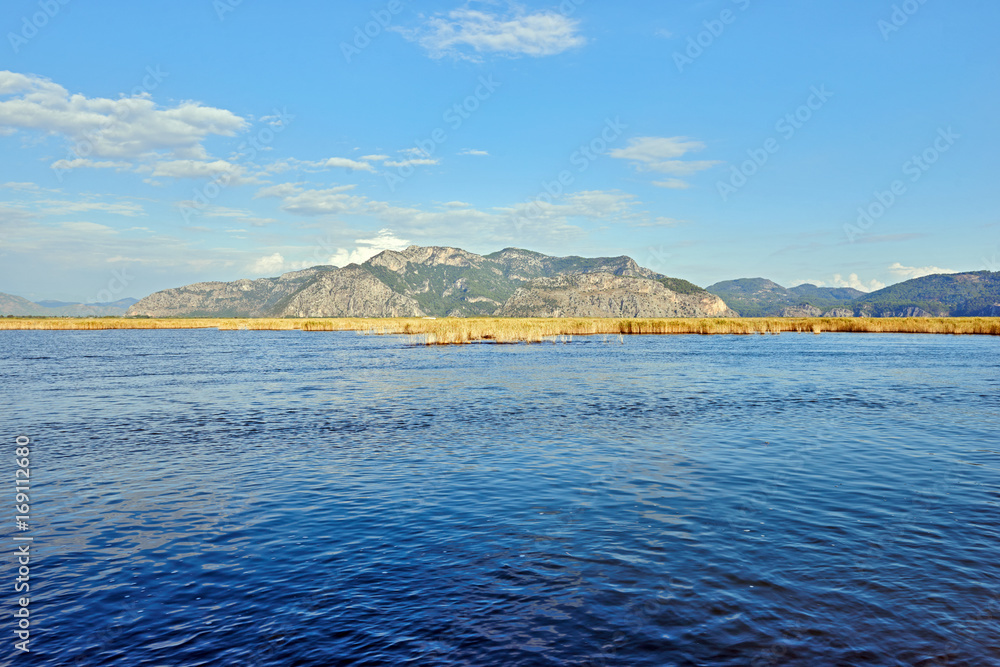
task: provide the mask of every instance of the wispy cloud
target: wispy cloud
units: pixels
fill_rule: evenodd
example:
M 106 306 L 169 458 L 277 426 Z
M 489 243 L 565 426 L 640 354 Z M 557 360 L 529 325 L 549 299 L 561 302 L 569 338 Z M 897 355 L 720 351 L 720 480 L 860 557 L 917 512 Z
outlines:
M 895 262 L 888 267 L 890 271 L 896 276 L 906 280 L 917 278 L 929 275 L 958 273 L 961 271 L 933 266 L 917 267 L 905 266 L 898 262 Z
M 579 33 L 579 22 L 555 11 L 528 13 L 516 6 L 505 15 L 461 7 L 445 14 L 435 14 L 424 19 L 423 24 L 415 28 L 390 28 L 425 49 L 432 58 L 452 57 L 475 61 L 481 60 L 484 55 L 541 57 L 555 55 L 583 45 L 587 42 Z
M 703 150 L 706 146 L 703 142 L 685 137 L 638 137 L 630 140 L 626 147 L 614 149 L 610 153 L 611 157 L 627 160 L 640 172 L 656 172 L 670 175 L 675 177 L 653 182 L 660 187 L 675 189 L 684 189 L 690 186 L 683 178 L 718 165 L 719 161 L 702 160 L 696 161 L 678 159 L 689 153 Z

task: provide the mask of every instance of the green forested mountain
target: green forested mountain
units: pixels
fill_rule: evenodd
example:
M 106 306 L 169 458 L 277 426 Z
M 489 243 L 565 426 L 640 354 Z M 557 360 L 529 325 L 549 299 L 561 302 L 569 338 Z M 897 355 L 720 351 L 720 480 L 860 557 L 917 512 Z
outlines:
M 151 294 L 130 308 L 129 315 L 158 317 L 171 316 L 383 317 L 512 315 L 527 316 L 713 317 L 735 315 L 720 298 L 686 281 L 667 277 L 643 267 L 627 256 L 597 258 L 555 257 L 511 247 L 483 256 L 457 248 L 411 246 L 403 251 L 385 251 L 364 262 L 343 267 L 319 267 L 273 278 L 192 284 Z
M 824 288 L 806 284 L 787 289 L 769 280 L 758 278 L 743 279 L 720 282 L 705 288 L 710 292 L 719 296 L 734 310 L 744 317 L 780 316 L 790 314 L 801 314 L 810 307 L 824 314 L 885 317 L 894 316 L 1000 316 L 1000 272 L 981 271 L 955 274 L 937 274 L 909 280 L 867 294 L 851 288 Z
M 825 313 L 834 309 L 850 308 L 853 300 L 865 293 L 851 288 L 824 288 L 809 284 L 805 284 L 789 289 L 769 280 L 761 278 L 748 278 L 719 282 L 704 289 L 721 297 L 730 307 L 744 317 L 769 317 L 782 316 L 787 310 L 810 306 Z
M 860 297 L 853 304 L 860 315 L 883 316 L 887 313 L 897 313 L 908 310 L 919 309 L 931 315 L 946 316 L 1000 316 L 1000 272 L 980 271 L 976 272 L 953 274 L 937 274 L 913 279 L 893 285 Z

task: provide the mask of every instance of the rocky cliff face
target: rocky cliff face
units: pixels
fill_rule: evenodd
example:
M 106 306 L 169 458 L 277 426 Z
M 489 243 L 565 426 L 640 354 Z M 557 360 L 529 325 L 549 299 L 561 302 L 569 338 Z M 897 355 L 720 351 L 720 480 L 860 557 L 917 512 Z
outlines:
M 618 317 L 641 318 L 685 317 L 731 317 L 736 316 L 719 297 L 705 292 L 694 294 L 679 294 L 652 280 L 638 277 L 618 276 L 601 272 L 538 279 L 519 289 L 497 312 L 497 316 L 518 317 Z
M 243 279 L 231 282 L 206 282 L 160 291 L 144 298 L 130 307 L 127 314 L 131 316 L 164 317 L 188 316 L 253 317 L 269 315 L 276 304 L 311 282 L 319 275 L 331 271 L 335 267 L 316 267 L 309 269 L 285 274 L 277 278 L 266 278 L 254 280 Z
M 385 251 L 360 265 L 353 264 L 343 268 L 318 267 L 273 278 L 202 283 L 157 292 L 134 304 L 128 314 L 145 316 L 322 317 L 480 316 L 489 315 L 552 316 L 556 314 L 596 317 L 701 317 L 734 315 L 719 298 L 688 283 L 667 277 L 639 266 L 627 256 L 605 258 L 553 257 L 512 247 L 485 257 L 456 248 L 411 246 L 402 252 Z
M 352 265 L 339 270 L 323 273 L 307 286 L 277 305 L 271 314 L 281 317 L 408 317 L 421 316 L 425 314 L 413 299 L 395 292 L 360 266 Z

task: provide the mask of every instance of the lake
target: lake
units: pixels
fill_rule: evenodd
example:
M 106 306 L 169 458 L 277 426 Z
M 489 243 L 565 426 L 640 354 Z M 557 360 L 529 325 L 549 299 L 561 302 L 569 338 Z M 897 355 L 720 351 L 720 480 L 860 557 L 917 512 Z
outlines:
M 565 344 L 418 347 L 402 339 L 325 331 L 0 331 L 0 366 L 10 484 L 16 435 L 31 438 L 31 664 L 55 665 L 1000 665 L 1000 340 L 994 337 L 866 334 L 578 337 Z M 14 655 L 13 618 L 8 616 L 4 659 Z M 15 529 L 12 517 L 6 529 L 7 559 L 13 563 Z

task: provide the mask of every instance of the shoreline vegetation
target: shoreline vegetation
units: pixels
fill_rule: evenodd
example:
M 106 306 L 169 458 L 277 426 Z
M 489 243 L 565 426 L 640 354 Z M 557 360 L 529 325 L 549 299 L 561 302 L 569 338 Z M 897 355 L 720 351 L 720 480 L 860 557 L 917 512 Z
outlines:
M 40 317 L 0 317 L 0 330 L 73 330 L 174 329 L 352 331 L 370 335 L 407 335 L 414 344 L 433 345 L 465 344 L 478 342 L 527 343 L 567 338 L 573 336 L 659 334 L 738 335 L 775 334 L 790 332 L 819 334 L 826 332 L 945 334 L 960 335 L 1000 335 L 1000 317 L 846 318 L 667 318 L 645 319 L 610 318 L 505 318 L 485 317 L 463 318 L 227 318 Z

